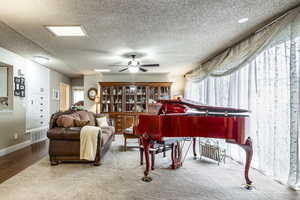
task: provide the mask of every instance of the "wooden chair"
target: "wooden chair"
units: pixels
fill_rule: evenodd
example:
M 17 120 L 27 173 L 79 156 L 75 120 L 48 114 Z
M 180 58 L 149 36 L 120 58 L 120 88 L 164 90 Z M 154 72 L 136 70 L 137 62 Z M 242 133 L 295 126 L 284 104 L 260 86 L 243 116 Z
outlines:
M 135 135 L 133 132 L 133 128 L 128 128 L 123 132 L 124 140 L 124 151 L 127 151 L 127 139 L 138 139 L 139 141 L 139 136 Z

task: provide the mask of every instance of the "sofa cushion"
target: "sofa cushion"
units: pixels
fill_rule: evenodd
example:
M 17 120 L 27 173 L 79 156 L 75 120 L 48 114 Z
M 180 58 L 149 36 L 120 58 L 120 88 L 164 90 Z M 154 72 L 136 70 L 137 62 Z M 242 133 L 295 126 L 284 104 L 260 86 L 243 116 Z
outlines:
M 86 120 L 84 121 L 90 120 L 90 119 L 89 115 L 87 111 L 78 111 L 77 114 L 79 114 L 80 118 L 80 120 Z
M 58 127 L 62 127 L 67 128 L 76 126 L 74 124 L 74 120 L 75 118 L 73 116 L 69 115 L 62 115 L 60 116 L 59 116 L 56 122 Z
M 88 112 L 88 115 L 90 120 L 89 125 L 92 126 L 96 126 L 96 120 L 95 116 L 92 112 Z
M 74 118 L 74 119 L 79 120 L 80 120 L 80 115 L 76 112 L 75 112 L 71 114 L 68 114 Z
M 85 121 L 89 120 L 89 124 L 87 125 L 93 126 L 97 125 L 96 124 L 95 120 L 96 121 L 94 114 L 92 112 L 84 111 L 77 111 L 79 112 L 75 112 L 80 116 L 80 120 L 84 120 Z
M 78 127 L 82 127 L 88 125 L 89 125 L 90 121 L 89 120 L 85 121 L 87 120 L 79 120 L 75 119 L 74 122 L 75 126 Z

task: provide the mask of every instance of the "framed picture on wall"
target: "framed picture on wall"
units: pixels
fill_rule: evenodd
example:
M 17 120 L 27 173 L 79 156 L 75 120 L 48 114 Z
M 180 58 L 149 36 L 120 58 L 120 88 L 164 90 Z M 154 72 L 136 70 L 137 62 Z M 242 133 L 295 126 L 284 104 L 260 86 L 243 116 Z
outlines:
M 18 90 L 14 90 L 14 96 L 20 96 L 20 91 Z
M 25 86 L 25 78 L 21 77 L 20 78 L 20 84 Z
M 25 78 L 21 77 L 14 77 L 14 95 L 17 96 L 21 97 L 25 97 Z
M 25 97 L 25 90 L 21 90 L 20 93 L 20 97 Z
M 20 77 L 14 77 L 14 82 L 15 84 L 19 84 L 21 80 Z
M 59 89 L 53 88 L 52 94 L 52 98 L 53 100 L 57 100 L 58 101 L 60 96 L 59 91 Z

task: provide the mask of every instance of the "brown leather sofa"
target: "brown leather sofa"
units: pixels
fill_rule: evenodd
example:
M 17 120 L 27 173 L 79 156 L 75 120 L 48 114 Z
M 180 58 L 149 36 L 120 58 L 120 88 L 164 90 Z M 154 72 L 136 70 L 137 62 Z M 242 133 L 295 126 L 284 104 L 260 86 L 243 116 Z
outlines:
M 49 154 L 51 165 L 57 165 L 62 162 L 90 162 L 88 161 L 80 160 L 80 133 L 81 127 L 68 127 L 70 128 L 59 127 L 57 122 L 60 115 L 73 115 L 75 114 L 86 119 L 89 118 L 90 124 L 87 125 L 93 125 L 97 126 L 97 122 L 96 118 L 104 115 L 102 114 L 95 114 L 91 112 L 85 111 L 74 111 L 70 110 L 65 112 L 59 112 L 52 115 L 50 121 L 50 126 L 47 135 L 50 141 L 49 146 Z M 114 138 L 114 124 L 113 120 L 109 120 L 110 125 L 111 127 L 101 129 L 102 134 L 99 134 L 98 138 L 97 151 L 95 161 L 93 161 L 94 165 L 97 166 L 101 164 L 103 157 L 109 148 Z

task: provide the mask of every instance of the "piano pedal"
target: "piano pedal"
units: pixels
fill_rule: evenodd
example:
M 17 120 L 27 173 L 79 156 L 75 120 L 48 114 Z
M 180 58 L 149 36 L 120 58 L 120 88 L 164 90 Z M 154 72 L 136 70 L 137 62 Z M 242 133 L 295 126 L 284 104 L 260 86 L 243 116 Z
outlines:
M 256 189 L 252 184 L 242 184 L 241 187 L 242 188 L 247 190 L 251 190 Z
M 142 179 L 143 182 L 151 182 L 152 180 L 152 178 L 148 176 L 144 176 Z

